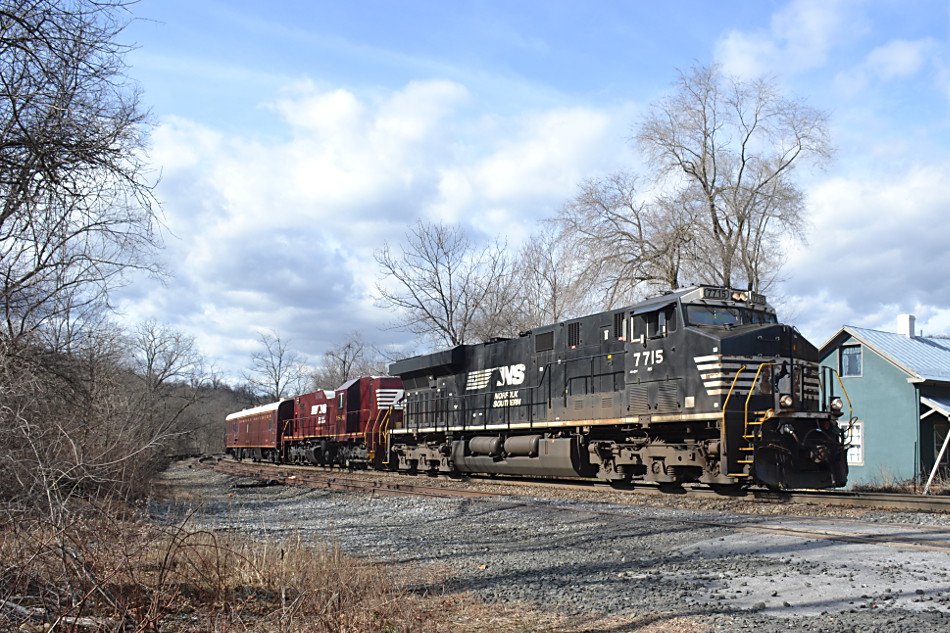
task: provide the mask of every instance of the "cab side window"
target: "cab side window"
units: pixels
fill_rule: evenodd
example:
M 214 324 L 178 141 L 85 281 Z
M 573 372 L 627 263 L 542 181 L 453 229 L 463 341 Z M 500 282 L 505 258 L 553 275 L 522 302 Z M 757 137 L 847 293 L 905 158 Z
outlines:
M 678 326 L 675 305 L 670 305 L 659 310 L 647 313 L 636 315 L 632 317 L 633 340 L 639 340 L 642 335 L 646 339 L 654 339 L 663 337 L 676 330 Z

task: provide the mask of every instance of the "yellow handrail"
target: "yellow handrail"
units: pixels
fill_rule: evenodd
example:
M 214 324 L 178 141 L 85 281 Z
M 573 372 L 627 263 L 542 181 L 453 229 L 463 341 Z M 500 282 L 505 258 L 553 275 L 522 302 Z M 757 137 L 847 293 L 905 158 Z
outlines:
M 733 380 L 726 398 L 723 403 L 722 408 L 722 428 L 725 429 L 726 415 L 726 409 L 728 402 L 730 399 L 740 374 L 748 367 L 744 365 L 739 368 Z
M 854 421 L 853 414 L 853 404 L 849 397 L 846 389 L 844 385 L 841 377 L 838 371 L 832 367 L 827 368 L 834 374 L 837 379 L 842 390 L 842 392 L 849 405 L 849 430 L 853 425 Z
M 760 364 L 746 399 L 744 409 L 744 433 L 748 432 L 748 419 L 749 421 L 748 411 L 749 403 L 755 389 L 763 368 L 766 366 L 770 366 L 775 363 L 768 362 Z
M 392 406 L 387 410 L 387 414 L 380 432 L 380 437 L 385 448 L 386 461 L 380 462 L 384 465 L 389 465 L 388 438 L 387 431 L 388 433 L 389 424 L 393 416 L 389 415 L 394 411 Z
M 730 400 L 741 372 L 745 370 L 748 366 L 742 365 L 735 374 L 732 383 L 722 406 L 721 439 L 723 446 L 723 451 L 727 448 L 725 447 L 727 435 L 726 430 L 726 410 L 729 400 Z M 727 470 L 725 474 L 729 476 L 748 476 L 744 474 L 732 475 Z M 727 467 L 728 467 L 728 460 L 723 453 L 723 458 Z
M 369 424 L 368 424 L 364 433 L 364 442 L 368 450 L 370 447 L 370 443 L 371 435 L 378 430 L 378 426 L 380 422 L 380 418 L 384 415 L 384 410 L 378 409 L 375 419 Z

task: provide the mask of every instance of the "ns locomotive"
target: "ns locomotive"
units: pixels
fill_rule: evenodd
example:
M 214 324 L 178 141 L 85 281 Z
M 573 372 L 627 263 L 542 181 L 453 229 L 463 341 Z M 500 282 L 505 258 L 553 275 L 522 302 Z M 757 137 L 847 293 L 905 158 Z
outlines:
M 389 373 L 402 378 L 406 394 L 402 421 L 381 438 L 389 466 L 413 472 L 519 474 L 597 478 L 623 483 L 639 480 L 660 483 L 699 482 L 722 486 L 754 483 L 774 488 L 823 488 L 843 486 L 847 479 L 847 424 L 839 424 L 844 404 L 834 393 L 833 369 L 820 369 L 817 349 L 792 326 L 780 324 L 764 296 L 746 291 L 704 286 L 675 291 L 631 306 L 534 329 L 515 338 L 453 348 L 392 363 Z

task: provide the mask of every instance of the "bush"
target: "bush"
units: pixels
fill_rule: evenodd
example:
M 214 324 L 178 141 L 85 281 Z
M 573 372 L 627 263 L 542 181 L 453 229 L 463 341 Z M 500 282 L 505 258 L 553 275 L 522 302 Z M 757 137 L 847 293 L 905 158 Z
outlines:
M 0 629 L 43 630 L 44 625 L 63 630 L 105 631 L 293 631 L 330 633 L 419 631 L 427 613 L 421 599 L 400 588 L 388 572 L 377 565 L 345 555 L 336 546 L 310 543 L 298 535 L 281 542 L 257 542 L 238 534 L 217 534 L 184 526 L 160 527 L 104 518 L 108 515 L 95 513 L 64 526 L 9 513 L 0 530 L 0 555 L 5 565 L 0 584 Z

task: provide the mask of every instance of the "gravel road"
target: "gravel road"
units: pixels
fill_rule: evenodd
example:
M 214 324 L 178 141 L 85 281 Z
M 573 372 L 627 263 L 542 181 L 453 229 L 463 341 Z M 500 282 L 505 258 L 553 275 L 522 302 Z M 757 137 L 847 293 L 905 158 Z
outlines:
M 622 623 L 662 618 L 688 622 L 690 631 L 753 631 L 760 633 L 796 631 L 932 633 L 950 629 L 950 551 L 928 548 L 935 542 L 950 542 L 950 528 L 943 516 L 877 513 L 856 519 L 818 517 L 754 516 L 727 511 L 606 503 L 593 500 L 513 496 L 492 500 L 381 497 L 280 486 L 248 486 L 232 477 L 178 463 L 166 475 L 167 482 L 187 492 L 188 501 L 156 503 L 151 511 L 158 520 L 178 520 L 200 500 L 194 521 L 203 528 L 238 531 L 273 539 L 296 531 L 316 540 L 335 542 L 351 553 L 406 567 L 418 589 L 449 593 L 470 591 L 487 602 L 527 602 L 570 616 L 612 616 L 618 626 L 596 631 L 640 631 Z M 906 542 L 902 547 L 873 544 L 856 537 L 883 534 Z M 802 529 L 820 529 L 833 537 L 818 539 L 793 533 Z

